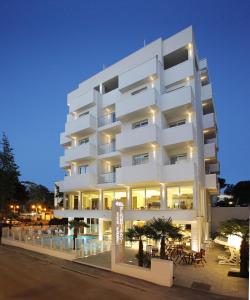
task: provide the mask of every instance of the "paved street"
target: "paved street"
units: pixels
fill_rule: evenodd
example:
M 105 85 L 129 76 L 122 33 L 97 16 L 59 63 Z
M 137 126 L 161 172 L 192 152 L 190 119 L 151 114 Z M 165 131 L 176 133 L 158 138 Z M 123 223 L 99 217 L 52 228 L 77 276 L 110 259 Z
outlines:
M 134 299 L 159 299 L 157 300 L 166 299 L 191 299 L 195 300 L 202 299 L 240 299 L 221 296 L 193 289 L 179 287 L 169 288 L 160 287 L 149 283 L 106 271 L 70 262 L 8 246 L 0 246 L 0 300 L 17 299 L 33 300 L 46 299 L 60 300 L 67 299 L 76 300 L 83 299 L 127 299 L 125 300 Z

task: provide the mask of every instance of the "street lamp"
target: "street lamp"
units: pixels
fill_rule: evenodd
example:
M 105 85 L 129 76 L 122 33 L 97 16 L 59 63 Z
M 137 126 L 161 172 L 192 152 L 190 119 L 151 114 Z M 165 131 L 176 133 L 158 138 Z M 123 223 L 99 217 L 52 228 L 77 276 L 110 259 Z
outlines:
M 19 205 L 10 205 L 11 211 L 12 209 L 15 214 L 17 210 L 18 211 L 20 207 Z

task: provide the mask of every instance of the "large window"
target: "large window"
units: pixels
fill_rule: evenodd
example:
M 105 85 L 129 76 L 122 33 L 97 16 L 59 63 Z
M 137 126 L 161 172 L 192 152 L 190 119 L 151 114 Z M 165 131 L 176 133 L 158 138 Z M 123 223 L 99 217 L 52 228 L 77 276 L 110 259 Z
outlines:
M 148 153 L 144 153 L 142 154 L 134 155 L 132 158 L 132 165 L 138 165 L 148 163 L 149 159 L 149 155 Z
M 127 207 L 127 195 L 126 191 L 122 190 L 115 190 L 113 191 L 104 191 L 103 194 L 103 208 L 106 210 L 111 210 L 112 208 L 112 203 L 114 200 L 118 200 L 122 202 L 123 203 L 125 208 Z
M 173 208 L 180 209 L 192 209 L 193 207 L 193 187 L 191 186 L 184 186 L 180 187 L 168 187 L 167 190 L 167 202 L 168 208 L 175 209 Z
M 160 209 L 160 187 L 151 187 L 153 188 L 139 189 L 132 189 L 132 208 L 135 210 L 140 209 L 138 210 L 149 209 Z
M 92 210 L 94 209 L 98 209 L 99 207 L 99 193 L 93 192 L 85 192 L 83 193 L 82 194 L 82 209 Z
M 170 157 L 170 163 L 172 164 L 176 164 L 181 162 L 187 160 L 187 153 L 184 153 L 180 154 L 173 156 Z

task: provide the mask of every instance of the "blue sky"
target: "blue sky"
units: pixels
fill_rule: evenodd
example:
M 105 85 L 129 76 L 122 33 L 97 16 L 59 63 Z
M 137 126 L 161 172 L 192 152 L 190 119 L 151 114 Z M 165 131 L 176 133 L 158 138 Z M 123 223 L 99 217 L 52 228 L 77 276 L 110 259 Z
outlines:
M 249 156 L 250 140 L 249 112 L 250 108 L 250 66 L 249 62 L 250 46 L 250 2 L 242 0 L 198 1 L 157 1 L 118 0 L 114 1 L 40 0 L 4 1 L 0 0 L 0 131 L 6 132 L 14 149 L 16 159 L 22 174 L 21 179 L 40 183 L 52 188 L 54 181 L 63 177 L 63 173 L 59 168 L 59 156 L 64 152 L 59 144 L 59 133 L 63 131 L 67 112 L 66 94 L 77 87 L 78 83 L 101 70 L 103 65 L 108 66 L 143 46 L 144 39 L 148 43 L 160 37 L 165 38 L 193 24 L 200 58 L 207 57 L 215 98 L 218 118 L 221 174 L 230 183 L 250 179 L 250 160 Z

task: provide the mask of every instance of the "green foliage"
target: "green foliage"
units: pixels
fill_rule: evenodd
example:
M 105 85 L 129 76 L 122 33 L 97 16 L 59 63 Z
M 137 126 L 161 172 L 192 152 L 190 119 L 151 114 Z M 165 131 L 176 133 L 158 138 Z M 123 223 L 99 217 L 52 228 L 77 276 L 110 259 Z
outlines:
M 166 249 L 166 240 L 167 238 L 171 238 L 180 240 L 182 237 L 181 232 L 180 234 L 180 229 L 172 224 L 172 219 L 170 218 L 167 219 L 162 217 L 163 218 L 153 218 L 151 221 L 147 222 L 145 230 L 146 232 L 146 236 L 155 240 L 161 240 L 160 255 L 161 258 L 165 258 L 166 254 L 165 255 Z
M 75 219 L 70 221 L 69 222 L 69 226 L 72 230 L 72 228 L 78 228 L 76 229 L 87 227 L 85 228 L 89 228 L 89 225 L 82 220 Z
M 4 132 L 2 136 L 2 141 L 0 142 L 2 149 L 0 149 L 0 210 L 6 210 L 10 202 L 14 200 L 13 198 L 15 195 L 19 181 L 18 177 L 20 176 L 19 168 L 15 162 L 13 151 L 13 150 L 10 145 L 9 141 Z

